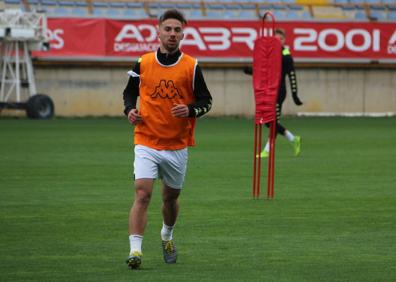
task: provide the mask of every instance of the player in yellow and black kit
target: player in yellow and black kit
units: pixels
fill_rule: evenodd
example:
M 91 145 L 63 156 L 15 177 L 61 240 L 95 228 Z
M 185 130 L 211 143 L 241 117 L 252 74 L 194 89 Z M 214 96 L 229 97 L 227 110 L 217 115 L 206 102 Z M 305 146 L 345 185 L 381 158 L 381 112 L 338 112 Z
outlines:
M 294 149 L 294 153 L 297 157 L 301 151 L 301 137 L 294 135 L 282 125 L 281 125 L 279 121 L 281 114 L 282 105 L 286 97 L 286 76 L 289 76 L 289 79 L 292 95 L 293 100 L 296 105 L 299 106 L 303 104 L 299 98 L 297 94 L 297 84 L 296 73 L 294 67 L 294 62 L 292 57 L 288 48 L 284 46 L 285 42 L 285 32 L 280 29 L 276 29 L 275 34 L 280 40 L 282 44 L 282 68 L 281 81 L 279 89 L 276 112 L 277 114 L 276 132 L 284 136 L 289 141 L 293 144 Z M 261 153 L 261 157 L 268 157 L 269 153 L 269 143 L 267 142 L 264 149 Z M 243 70 L 247 74 L 252 75 L 252 67 L 248 67 Z

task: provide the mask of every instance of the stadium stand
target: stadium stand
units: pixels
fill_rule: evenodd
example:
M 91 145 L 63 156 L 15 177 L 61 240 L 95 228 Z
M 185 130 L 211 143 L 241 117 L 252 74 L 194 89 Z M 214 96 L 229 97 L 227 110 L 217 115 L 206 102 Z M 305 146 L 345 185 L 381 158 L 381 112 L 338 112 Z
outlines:
M 258 18 L 257 9 L 256 5 L 250 4 L 245 4 L 247 5 L 242 5 L 241 10 L 238 16 L 238 18 L 243 19 L 256 19 Z
M 20 8 L 22 3 L 21 2 L 20 0 L 6 0 L 4 2 L 5 4 L 5 8 L 10 9 L 18 9 Z
M 236 5 L 225 5 L 225 9 L 223 15 L 224 18 L 226 19 L 230 19 L 237 18 L 239 15 L 241 10 L 241 6 L 238 4 L 234 4 Z
M 46 11 L 49 17 L 96 17 L 133 19 L 144 18 L 156 18 L 163 11 L 170 8 L 177 8 L 183 11 L 189 19 L 216 19 L 237 20 L 258 19 L 266 11 L 271 10 L 278 20 L 360 20 L 383 21 L 395 21 L 396 0 L 270 0 L 265 1 L 251 0 L 175 0 L 171 1 L 149 0 L 132 1 L 124 0 L 4 0 L 2 7 L 8 9 L 37 10 Z
M 274 12 L 278 20 L 286 21 L 291 20 L 302 26 L 309 28 L 321 21 L 329 30 L 332 24 L 327 21 L 336 21 L 339 28 L 346 21 L 362 20 L 369 22 L 361 24 L 370 30 L 374 25 L 368 21 L 378 21 L 396 23 L 396 0 L 361 1 L 339 0 L 271 0 L 171 0 L 167 2 L 155 0 L 0 0 L 0 9 L 45 10 L 49 18 L 64 17 L 135 19 L 155 19 L 165 9 L 176 7 L 185 13 L 188 20 L 195 19 L 203 21 L 210 19 L 234 21 L 243 20 L 257 20 L 266 11 L 270 10 Z M 381 45 L 380 59 L 370 53 L 375 48 L 374 39 L 384 42 L 385 33 L 369 32 L 368 40 L 362 43 L 360 38 L 366 28 L 361 33 L 349 33 L 351 38 L 355 34 L 359 37 L 357 43 L 352 47 L 366 48 L 367 42 L 371 44 L 361 57 L 355 56 L 349 60 L 348 56 L 340 53 L 352 54 L 351 48 L 345 44 L 340 52 L 332 52 L 333 42 L 329 42 L 328 47 L 332 48 L 329 58 L 321 57 L 324 53 L 317 37 L 301 43 L 319 50 L 318 59 L 314 50 L 308 59 L 296 56 L 296 65 L 298 69 L 305 100 L 304 112 L 370 112 L 395 111 L 390 101 L 394 100 L 395 63 L 396 44 Z M 137 52 L 123 52 L 140 44 L 132 45 L 128 37 L 120 43 L 110 40 L 109 51 L 118 50 L 101 55 L 71 56 L 67 53 L 62 53 L 61 45 L 71 39 L 59 30 L 51 30 L 53 42 L 51 48 L 60 50 L 59 55 L 37 55 L 33 62 L 38 71 L 40 90 L 54 96 L 58 116 L 99 115 L 117 115 L 121 114 L 119 95 L 113 95 L 114 92 L 122 93 L 125 82 L 126 72 L 137 59 Z M 251 115 L 252 108 L 244 102 L 252 99 L 241 98 L 241 92 L 250 96 L 251 81 L 242 74 L 242 68 L 251 64 L 248 57 L 235 57 L 230 56 L 222 58 L 199 56 L 201 66 L 206 73 L 220 106 L 216 107 L 214 114 Z M 295 113 L 293 109 L 285 107 L 287 115 Z M 228 101 L 238 101 L 230 110 Z M 310 34 L 306 33 L 299 38 L 309 39 Z M 151 48 L 150 44 L 145 43 L 144 48 Z M 391 35 L 385 35 L 388 43 Z M 252 24 L 242 22 L 241 26 Z M 309 22 L 300 24 L 299 20 Z M 210 41 L 204 41 L 208 47 Z M 333 84 L 338 87 L 327 87 Z M 293 26 L 294 22 L 285 26 Z M 192 25 L 200 26 L 199 22 Z M 205 32 L 200 35 L 204 38 Z M 104 104 L 95 104 L 99 101 Z
M 80 1 L 82 2 L 76 2 L 75 6 L 72 11 L 72 14 L 79 17 L 80 16 L 88 16 L 88 6 L 86 2 L 84 1 Z
M 144 6 L 144 4 L 140 2 L 129 2 L 125 5 L 127 5 L 127 9 L 123 12 L 124 17 L 128 18 L 133 19 L 141 18 L 143 14 L 144 16 L 146 12 Z

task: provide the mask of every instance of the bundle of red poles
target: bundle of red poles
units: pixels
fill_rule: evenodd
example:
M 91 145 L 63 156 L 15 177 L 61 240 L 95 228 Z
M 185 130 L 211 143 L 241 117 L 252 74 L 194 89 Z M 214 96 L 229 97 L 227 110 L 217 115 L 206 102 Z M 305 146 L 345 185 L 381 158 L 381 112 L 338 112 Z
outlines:
M 262 141 L 262 124 L 255 124 L 254 135 L 254 154 L 253 177 L 253 188 L 252 193 L 254 198 L 259 198 L 260 193 L 261 167 L 261 157 L 260 157 Z M 275 161 L 275 149 L 276 127 L 275 121 L 270 123 L 269 138 L 269 149 L 270 147 L 268 162 L 268 167 L 267 190 L 267 198 L 274 198 L 274 183 Z
M 261 164 L 262 132 L 262 124 L 269 125 L 269 147 L 268 170 L 267 193 L 267 198 L 274 198 L 275 152 L 276 128 L 276 106 L 281 74 L 281 55 L 282 45 L 279 39 L 275 37 L 275 18 L 271 12 L 266 12 L 263 17 L 262 22 L 262 27 L 260 35 L 255 42 L 253 53 L 253 84 L 256 108 L 255 117 L 254 142 L 253 186 L 253 197 L 258 198 L 260 194 Z M 269 30 L 265 29 L 265 25 L 267 16 L 271 16 L 272 20 L 272 26 Z

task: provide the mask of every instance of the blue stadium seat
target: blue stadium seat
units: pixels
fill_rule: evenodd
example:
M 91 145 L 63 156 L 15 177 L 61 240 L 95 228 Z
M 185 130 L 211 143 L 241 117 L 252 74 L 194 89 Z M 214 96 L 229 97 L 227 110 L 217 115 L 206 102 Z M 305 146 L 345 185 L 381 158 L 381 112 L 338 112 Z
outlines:
M 217 4 L 208 4 L 205 6 L 209 9 L 225 9 L 225 5 L 216 3 Z
M 75 6 L 72 11 L 73 15 L 78 16 L 88 16 L 89 14 L 87 2 L 83 1 L 79 1 L 75 3 Z
M 73 15 L 72 12 L 75 5 L 75 2 L 69 1 L 58 1 L 57 5 L 58 6 L 54 8 L 54 14 L 57 16 L 71 16 Z
M 54 8 L 52 12 L 51 11 L 52 16 L 61 17 L 69 17 L 71 16 L 71 12 L 67 9 L 63 7 L 57 7 L 55 8 Z
M 109 2 L 108 5 L 108 7 L 105 12 L 106 17 L 113 18 L 122 18 L 124 13 L 124 11 L 126 8 L 126 3 L 124 2 Z
M 223 13 L 223 17 L 227 19 L 236 19 L 240 16 L 239 15 L 241 8 L 239 5 L 226 5 Z
M 105 11 L 104 10 L 104 14 L 106 18 L 121 18 L 123 16 L 121 11 L 119 11 L 116 9 L 109 9 Z
M 193 5 L 190 3 L 177 3 L 176 6 L 177 9 L 182 9 L 180 10 L 187 9 L 193 9 Z
M 350 3 L 355 4 L 365 4 L 365 0 L 350 0 Z
M 305 11 L 301 14 L 301 18 L 305 20 L 309 20 L 313 18 L 312 17 L 310 13 L 306 11 Z
M 345 6 L 341 6 L 341 7 L 343 14 L 346 18 L 353 19 L 361 20 L 365 20 L 367 19 L 366 15 L 365 10 L 363 7 L 352 5 L 347 5 Z
M 289 10 L 303 11 L 302 10 L 304 9 L 303 6 L 299 5 L 289 5 L 288 8 L 289 6 Z
M 206 13 L 206 17 L 214 19 L 218 19 L 223 17 L 223 10 L 219 9 L 207 9 Z
M 119 9 L 125 9 L 126 7 L 126 2 L 109 2 L 109 6 L 110 8 Z
M 127 7 L 130 8 L 140 9 L 144 8 L 144 4 L 141 2 L 127 2 Z
M 347 11 L 353 11 L 357 8 L 354 6 L 342 6 L 342 8 L 341 6 L 342 10 Z
M 394 5 L 388 4 L 386 5 L 387 9 L 391 11 L 396 11 L 396 3 L 392 4 Z
M 221 4 L 207 4 L 206 6 L 206 10 L 209 17 L 209 13 L 210 14 L 215 18 L 221 18 L 225 9 L 225 5 Z
M 223 18 L 226 19 L 237 19 L 238 17 L 238 13 L 240 12 L 231 10 L 225 10 L 223 13 Z
M 334 3 L 337 4 L 348 4 L 349 2 L 349 0 L 334 0 Z
M 257 15 L 256 10 L 246 9 L 242 9 L 239 14 L 239 18 L 244 19 L 257 19 L 258 16 Z
M 30 7 L 31 11 L 40 11 L 42 10 L 40 1 L 38 0 L 28 0 L 28 3 Z
M 57 2 L 54 0 L 41 0 L 41 3 L 44 5 L 53 6 L 57 5 Z
M 104 2 L 94 2 L 92 3 L 93 11 L 93 15 L 97 17 L 106 17 L 106 13 L 108 8 L 108 3 Z
M 371 11 L 370 16 L 371 19 L 375 19 L 381 21 L 386 20 L 387 17 L 386 12 L 382 11 Z
M 392 21 L 396 21 L 396 12 L 388 12 L 388 14 L 387 19 Z
M 145 18 L 149 16 L 145 13 L 144 4 L 140 2 L 127 2 L 126 5 L 126 9 L 122 12 L 122 16 L 125 18 L 136 19 Z
M 286 5 L 276 4 L 272 4 L 272 9 L 279 10 L 284 10 L 288 9 L 288 6 Z
M 274 10 L 273 13 L 275 17 L 276 20 L 282 20 L 286 18 L 286 12 L 282 10 Z
M 189 14 L 190 19 L 200 19 L 204 18 L 202 14 L 200 9 L 193 9 L 190 14 L 190 16 Z
M 130 19 L 138 19 L 145 18 L 148 16 L 144 13 L 136 12 L 136 11 L 131 9 L 127 9 L 123 11 L 122 16 L 123 18 Z
M 149 6 L 149 12 L 151 16 L 153 16 L 157 17 L 160 13 L 161 9 L 159 5 L 159 3 L 150 3 Z
M 253 5 L 251 1 L 250 1 L 247 3 L 241 4 L 241 8 L 246 9 L 255 9 L 256 7 L 256 6 L 254 3 Z
M 270 4 L 261 4 L 259 7 L 260 14 L 262 12 L 268 11 L 271 11 L 272 9 L 272 5 Z
M 385 5 L 370 5 L 370 9 L 373 10 L 385 11 L 386 9 Z
M 57 6 L 57 2 L 52 0 L 42 0 L 41 3 L 41 7 L 42 11 L 44 11 L 50 16 L 54 14 L 54 10 L 55 10 Z
M 357 13 L 356 11 L 354 18 L 358 20 L 367 20 L 366 13 L 363 11 L 358 11 Z
M 75 4 L 75 2 L 73 1 L 61 0 L 63 1 L 58 1 L 58 5 L 64 7 L 73 7 Z
M 362 5 L 356 5 L 355 8 L 357 11 L 363 11 L 361 12 L 365 11 L 365 7 Z
M 286 11 L 285 18 L 288 19 L 293 20 L 297 20 L 301 18 L 301 17 L 298 12 L 294 11 Z
M 188 20 L 190 17 L 190 15 L 193 8 L 193 5 L 190 3 L 176 3 L 176 8 L 182 12 L 187 18 Z
M 5 6 L 6 8 L 11 9 L 21 9 L 23 8 L 23 4 L 21 0 L 4 0 Z
M 171 3 L 167 2 L 169 3 L 159 3 L 159 5 L 160 9 L 164 10 L 177 8 L 177 7 L 176 3 Z
M 252 4 L 251 5 L 251 1 L 250 3 L 244 4 L 241 5 L 241 9 L 239 13 L 239 17 L 246 19 L 250 18 L 255 19 L 257 18 L 256 5 Z

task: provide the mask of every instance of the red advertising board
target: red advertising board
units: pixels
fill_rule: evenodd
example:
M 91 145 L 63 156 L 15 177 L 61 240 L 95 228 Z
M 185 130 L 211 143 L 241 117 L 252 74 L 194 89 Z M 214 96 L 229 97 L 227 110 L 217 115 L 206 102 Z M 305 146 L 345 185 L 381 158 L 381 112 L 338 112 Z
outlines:
M 338 61 L 353 62 L 366 62 L 370 61 L 391 62 L 396 63 L 396 22 L 333 22 L 289 21 L 277 23 L 277 28 L 285 29 L 287 38 L 286 43 L 290 48 L 296 61 L 307 62 L 313 61 L 324 62 Z M 35 52 L 34 56 L 43 59 L 80 59 L 113 60 L 117 61 L 128 60 L 134 60 L 142 54 L 157 49 L 158 43 L 156 24 L 156 20 L 126 20 L 58 18 L 48 20 L 48 33 L 51 40 L 51 50 L 47 52 Z M 182 50 L 202 61 L 229 62 L 251 62 L 254 43 L 262 23 L 257 21 L 191 20 L 184 31 L 185 37 L 182 43 Z
M 105 48 L 106 44 L 106 23 L 104 20 L 90 19 L 67 19 L 53 18 L 48 20 L 48 35 L 51 40 L 50 43 L 50 51 L 44 52 L 34 52 L 32 56 L 48 58 L 66 58 L 70 57 L 74 58 L 81 57 L 103 57 L 107 56 Z

